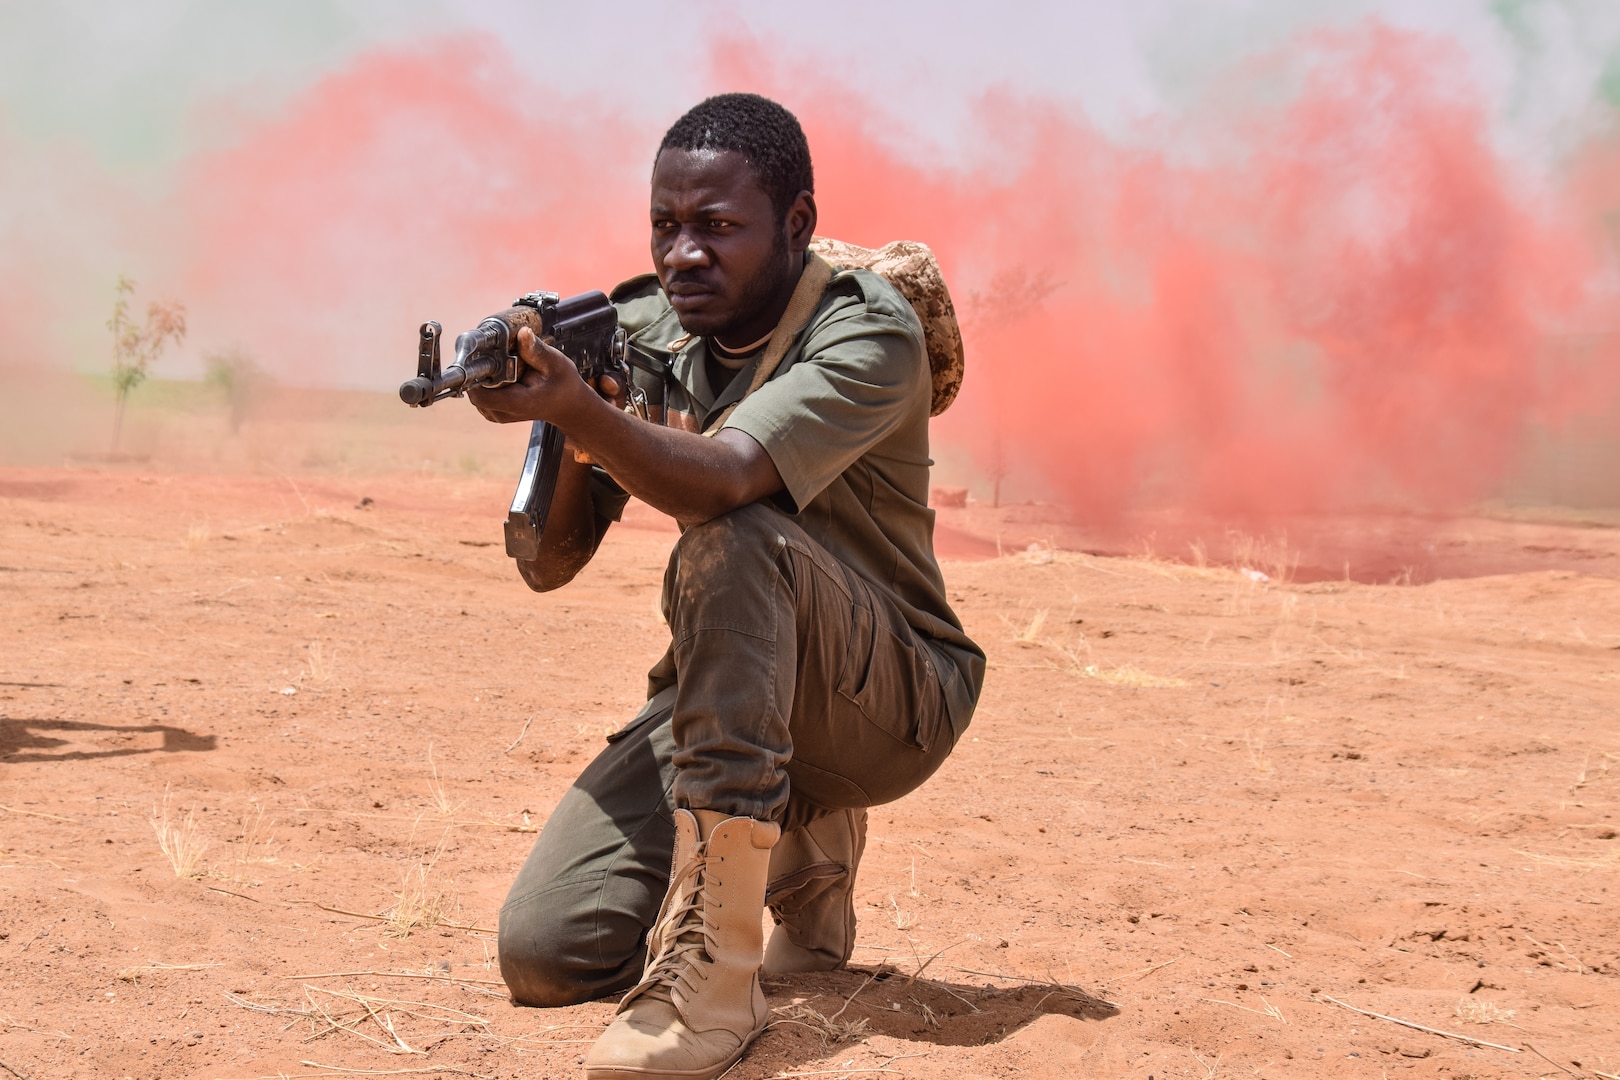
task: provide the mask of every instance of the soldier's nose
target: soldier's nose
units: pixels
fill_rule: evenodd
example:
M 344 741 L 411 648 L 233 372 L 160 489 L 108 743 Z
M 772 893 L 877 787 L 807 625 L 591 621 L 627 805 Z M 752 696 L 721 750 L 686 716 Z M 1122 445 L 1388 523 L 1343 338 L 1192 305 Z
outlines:
M 707 252 L 698 244 L 690 238 L 683 236 L 676 239 L 664 256 L 664 264 L 673 270 L 682 270 L 708 264 Z

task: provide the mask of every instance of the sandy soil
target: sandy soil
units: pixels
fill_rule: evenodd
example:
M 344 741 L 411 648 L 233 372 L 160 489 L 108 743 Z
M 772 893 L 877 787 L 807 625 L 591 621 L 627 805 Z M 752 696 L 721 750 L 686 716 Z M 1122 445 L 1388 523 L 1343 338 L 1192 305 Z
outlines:
M 1033 510 L 943 514 L 948 580 L 968 627 L 991 651 L 990 684 L 970 736 L 932 784 L 876 812 L 858 891 L 860 942 L 853 971 L 770 982 L 777 1022 L 732 1077 L 1593 1077 L 1620 1070 L 1620 530 L 1478 519 L 1447 525 L 1472 574 L 1503 566 L 1516 572 L 1407 585 L 1264 580 L 1230 569 L 1020 547 L 1053 529 Z M 0 476 L 0 1066 L 11 1077 L 566 1076 L 612 1012 L 609 1002 L 550 1012 L 513 1008 L 500 991 L 489 930 L 510 878 L 574 773 L 636 705 L 642 673 L 662 647 L 655 589 L 673 531 L 650 511 L 635 511 L 579 583 L 544 598 L 523 590 L 498 546 L 505 477 L 267 478 L 8 468 Z M 1501 1047 L 1433 1035 L 1345 1008 L 1392 1016 Z

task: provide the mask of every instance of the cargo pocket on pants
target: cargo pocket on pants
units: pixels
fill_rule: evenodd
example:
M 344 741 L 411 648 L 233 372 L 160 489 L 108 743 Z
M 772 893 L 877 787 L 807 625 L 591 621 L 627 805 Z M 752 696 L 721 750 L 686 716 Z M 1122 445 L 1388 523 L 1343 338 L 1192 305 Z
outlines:
M 927 751 L 936 738 L 943 713 L 941 693 L 931 658 L 925 650 L 891 631 L 883 617 L 857 601 L 853 607 L 847 655 L 837 692 L 855 705 L 869 722 L 909 747 Z

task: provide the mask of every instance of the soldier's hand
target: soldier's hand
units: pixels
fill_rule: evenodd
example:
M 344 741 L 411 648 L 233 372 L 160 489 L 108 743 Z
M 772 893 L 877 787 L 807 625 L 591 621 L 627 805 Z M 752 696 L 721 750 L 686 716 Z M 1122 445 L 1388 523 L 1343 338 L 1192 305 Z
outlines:
M 622 410 L 628 402 L 627 387 L 620 386 L 619 381 L 611 375 L 604 375 L 595 380 L 594 387 L 600 396 Z
M 486 419 L 499 423 L 544 420 L 562 425 L 563 418 L 584 404 L 580 399 L 591 390 L 580 378 L 574 363 L 564 354 L 536 338 L 528 328 L 519 329 L 517 340 L 519 356 L 525 364 L 518 382 L 498 388 L 480 387 L 468 390 L 468 399 Z

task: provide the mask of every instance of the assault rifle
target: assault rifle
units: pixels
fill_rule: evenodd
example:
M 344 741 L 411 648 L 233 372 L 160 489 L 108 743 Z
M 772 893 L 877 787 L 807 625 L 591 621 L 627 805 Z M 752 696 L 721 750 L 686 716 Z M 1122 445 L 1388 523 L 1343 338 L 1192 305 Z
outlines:
M 536 337 L 570 357 L 583 379 L 595 386 L 603 375 L 612 378 L 635 399 L 646 400 L 630 383 L 625 331 L 618 325 L 616 310 L 602 292 L 593 291 L 562 299 L 552 292 L 533 292 L 517 298 L 510 308 L 492 315 L 455 339 L 455 362 L 442 371 L 440 352 L 441 324 L 431 321 L 421 325 L 417 376 L 400 385 L 400 398 L 411 407 L 426 407 L 446 397 L 456 397 L 473 387 L 501 387 L 517 381 L 523 370 L 517 339 L 520 328 L 527 326 Z M 556 484 L 565 444 L 565 434 L 544 420 L 533 422 L 526 456 L 505 524 L 505 553 L 518 560 L 536 559 Z

